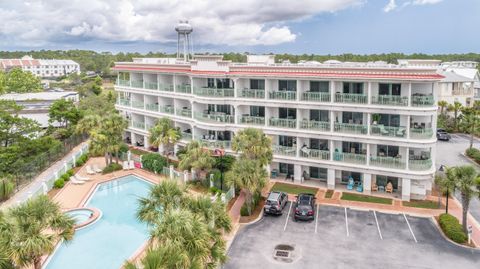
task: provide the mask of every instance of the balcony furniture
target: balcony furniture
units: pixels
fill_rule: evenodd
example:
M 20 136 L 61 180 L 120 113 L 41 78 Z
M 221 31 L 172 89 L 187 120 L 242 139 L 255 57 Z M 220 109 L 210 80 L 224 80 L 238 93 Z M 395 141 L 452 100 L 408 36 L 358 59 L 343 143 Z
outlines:
M 381 192 L 385 192 L 385 186 L 381 185 L 378 186 L 378 191 Z
M 378 187 L 376 183 L 377 182 L 372 182 L 371 189 L 371 191 L 378 191 Z
M 386 191 L 388 193 L 393 193 L 393 186 L 391 182 L 388 182 L 386 186 L 385 192 Z
M 353 188 L 355 184 L 353 178 L 350 176 L 348 180 L 347 189 L 348 190 L 353 190 Z
M 277 169 L 273 169 L 272 171 L 271 169 L 271 178 L 276 178 L 278 174 L 278 173 Z
M 396 133 L 396 136 L 401 137 L 405 136 L 406 129 L 402 127 L 399 127 Z
M 357 192 L 363 192 L 363 186 L 362 181 L 359 181 L 356 189 Z

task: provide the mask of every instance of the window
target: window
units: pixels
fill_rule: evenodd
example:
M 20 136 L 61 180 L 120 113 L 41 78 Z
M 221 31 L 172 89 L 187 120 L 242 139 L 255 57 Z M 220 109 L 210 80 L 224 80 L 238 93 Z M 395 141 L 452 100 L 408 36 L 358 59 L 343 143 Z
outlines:
M 362 148 L 362 144 L 361 143 L 353 142 L 344 142 L 346 141 L 342 142 L 342 152 L 345 153 L 366 154 Z
M 329 111 L 325 110 L 310 110 L 310 120 L 319 121 L 328 122 L 329 120 Z
M 250 79 L 250 89 L 258 89 L 265 90 L 265 80 Z
M 280 146 L 293 147 L 294 144 L 296 144 L 296 140 L 295 137 L 287 136 L 279 136 L 278 138 L 279 144 Z
M 311 178 L 320 179 L 326 180 L 327 178 L 327 169 L 325 168 L 313 167 L 309 167 L 309 173 Z
M 286 119 L 296 119 L 296 109 L 292 108 L 285 108 L 281 107 L 280 109 L 279 107 L 279 118 Z
M 231 88 L 230 85 L 230 79 L 226 78 L 222 78 L 224 79 L 216 79 L 216 87 L 222 89 Z
M 311 149 L 324 150 L 328 150 L 328 140 L 322 139 L 310 139 L 310 147 Z
M 265 107 L 261 106 L 250 106 L 250 116 L 265 117 Z
M 395 157 L 399 156 L 399 148 L 398 146 L 384 145 L 377 145 L 377 156 L 388 157 Z
M 361 94 L 363 94 L 363 83 L 351 82 L 343 82 L 343 93 Z
M 324 92 L 328 93 L 329 91 L 329 82 L 327 81 L 310 81 L 310 91 L 313 92 Z
M 358 182 L 362 180 L 362 175 L 361 173 L 346 171 L 342 171 L 341 174 L 341 183 L 346 184 L 347 184 L 350 177 L 353 178 L 354 182 Z
M 359 124 L 363 124 L 363 113 L 359 112 L 342 112 L 342 123 Z
M 395 127 L 399 127 L 400 125 L 400 115 L 383 114 L 379 114 L 380 118 L 379 122 L 377 123 L 386 126 Z
M 292 164 L 283 163 L 279 163 L 279 169 L 281 174 L 293 175 L 294 173 L 294 165 Z
M 215 79 L 211 78 L 207 78 L 207 87 L 210 88 L 215 88 Z
M 392 183 L 394 191 L 398 190 L 398 178 L 396 177 L 392 177 L 386 176 L 376 175 L 376 182 L 377 186 L 381 186 L 385 187 L 390 181 Z
M 278 90 L 281 91 L 296 91 L 297 87 L 297 81 L 295 80 L 279 80 L 278 86 Z
M 379 86 L 379 95 L 389 95 L 400 96 L 401 94 L 401 84 L 394 84 L 380 83 Z

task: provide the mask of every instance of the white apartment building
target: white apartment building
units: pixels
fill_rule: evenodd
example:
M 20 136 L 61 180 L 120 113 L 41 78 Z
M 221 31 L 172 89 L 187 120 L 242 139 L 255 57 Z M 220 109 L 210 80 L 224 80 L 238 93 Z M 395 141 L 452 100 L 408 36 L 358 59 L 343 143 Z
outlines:
M 445 72 L 452 72 L 466 79 L 463 83 L 463 88 L 473 89 L 473 94 L 470 95 L 470 92 L 468 92 L 468 98 L 473 97 L 474 100 L 480 100 L 480 75 L 477 68 L 478 64 L 477 62 L 469 61 L 455 61 L 453 62 L 445 62 L 441 64 L 440 68 Z M 465 96 L 466 94 L 462 95 Z
M 38 77 L 45 78 L 55 78 L 71 74 L 72 73 L 80 74 L 80 65 L 72 60 L 41 59 L 34 59 L 30 56 L 25 56 L 20 59 L 0 59 L 0 70 L 9 70 L 13 68 L 20 68 L 24 71 L 28 71 Z
M 349 179 L 363 183 L 363 193 L 370 194 L 374 185 L 378 186 L 378 192 L 385 191 L 386 184 L 393 185 L 393 193 L 384 193 L 404 200 L 425 198 L 431 191 L 435 168 L 434 160 L 436 144 L 436 100 L 438 84 L 443 77 L 437 73 L 437 68 L 430 65 L 415 67 L 382 63 L 342 63 L 337 61 L 274 64 L 274 56 L 248 56 L 248 63 L 235 63 L 223 60 L 221 56 L 198 56 L 188 62 L 171 59 L 135 59 L 131 62 L 117 62 L 114 68 L 119 74 L 115 88 L 118 97 L 116 107 L 130 122 L 124 136 L 131 143 L 148 147 L 148 131 L 158 118 L 169 117 L 182 132 L 181 146 L 193 139 L 201 140 L 207 148 L 222 148 L 231 153 L 230 142 L 237 131 L 247 127 L 261 128 L 273 140 L 274 158 L 268 169 L 271 176 L 279 178 L 292 177 L 295 183 L 345 189 Z

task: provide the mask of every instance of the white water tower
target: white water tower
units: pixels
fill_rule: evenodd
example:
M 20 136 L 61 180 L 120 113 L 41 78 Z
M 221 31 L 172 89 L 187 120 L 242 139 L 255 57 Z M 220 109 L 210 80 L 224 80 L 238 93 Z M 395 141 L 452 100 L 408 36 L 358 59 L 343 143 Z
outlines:
M 175 29 L 177 33 L 178 37 L 177 42 L 177 58 L 180 58 L 180 55 L 183 54 L 184 61 L 188 61 L 190 58 L 190 54 L 191 56 L 193 48 L 192 50 L 193 45 L 192 43 L 190 34 L 192 33 L 193 29 L 191 25 L 189 24 L 188 20 L 180 20 Z M 180 51 L 182 46 L 183 48 L 183 52 Z

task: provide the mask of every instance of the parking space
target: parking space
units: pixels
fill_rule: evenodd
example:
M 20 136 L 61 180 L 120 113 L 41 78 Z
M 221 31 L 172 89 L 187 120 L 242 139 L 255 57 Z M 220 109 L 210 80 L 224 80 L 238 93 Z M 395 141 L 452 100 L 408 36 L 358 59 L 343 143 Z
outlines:
M 293 207 L 290 202 L 284 210 L 284 214 L 280 216 L 266 216 L 258 222 L 248 226 L 238 233 L 229 251 L 229 260 L 223 268 L 376 268 L 435 268 L 444 267 L 475 268 L 480 262 L 480 252 L 465 249 L 452 244 L 443 238 L 430 218 L 414 217 L 402 214 L 389 214 L 376 211 L 363 211 L 340 207 L 320 205 L 315 208 L 315 221 L 293 222 Z M 274 247 L 279 244 L 289 244 L 295 248 L 294 261 L 289 264 L 273 259 Z

